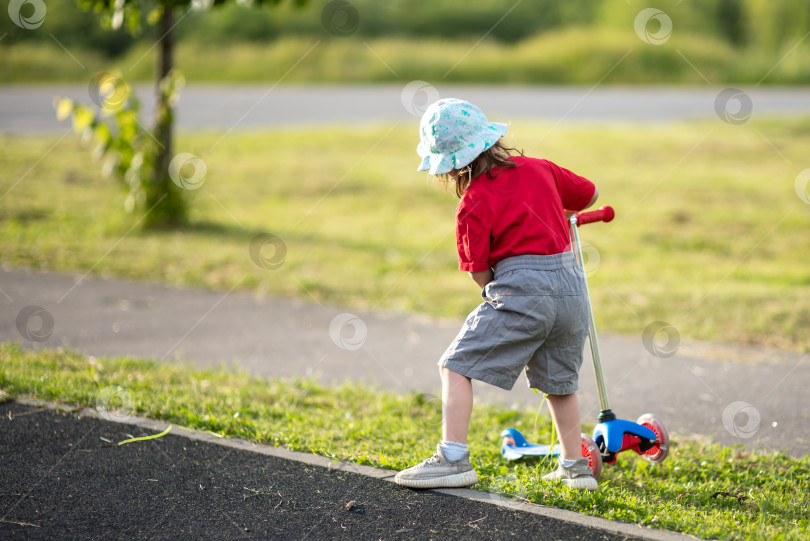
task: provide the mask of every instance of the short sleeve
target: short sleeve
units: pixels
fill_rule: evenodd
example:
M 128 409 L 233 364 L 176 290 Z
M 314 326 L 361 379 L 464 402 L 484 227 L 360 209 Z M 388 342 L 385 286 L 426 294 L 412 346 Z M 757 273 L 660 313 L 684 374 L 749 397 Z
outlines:
M 592 199 L 595 192 L 595 186 L 591 181 L 553 163 L 548 162 L 556 181 L 557 187 L 565 210 L 580 211 L 585 209 Z
M 492 231 L 492 222 L 490 209 L 482 197 L 476 198 L 468 191 L 462 198 L 457 209 L 456 218 L 456 231 L 459 265 L 460 270 L 470 272 L 482 272 L 489 269 L 490 243 Z

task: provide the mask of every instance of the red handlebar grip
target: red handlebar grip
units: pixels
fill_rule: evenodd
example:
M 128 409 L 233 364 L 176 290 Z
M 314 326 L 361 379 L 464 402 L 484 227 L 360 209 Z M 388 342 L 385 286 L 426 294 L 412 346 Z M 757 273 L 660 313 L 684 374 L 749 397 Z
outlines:
M 614 218 L 615 214 L 612 207 L 606 205 L 601 207 L 597 210 L 585 212 L 577 213 L 574 215 L 577 221 L 578 226 L 600 221 L 609 222 Z

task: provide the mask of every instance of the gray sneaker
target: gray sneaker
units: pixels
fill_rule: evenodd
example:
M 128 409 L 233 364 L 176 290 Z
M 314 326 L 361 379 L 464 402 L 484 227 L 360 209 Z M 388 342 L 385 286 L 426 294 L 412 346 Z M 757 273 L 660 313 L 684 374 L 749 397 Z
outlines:
M 477 483 L 478 477 L 469 460 L 470 454 L 468 450 L 463 457 L 456 461 L 448 461 L 442 453 L 441 445 L 437 445 L 437 451 L 434 456 L 415 466 L 399 472 L 395 477 L 395 482 L 400 485 L 412 488 L 451 488 L 468 486 Z
M 558 458 L 558 467 L 555 471 L 544 476 L 542 480 L 549 481 L 559 481 L 569 487 L 576 489 L 585 489 L 591 491 L 596 491 L 598 487 L 598 483 L 594 477 L 587 458 L 583 457 L 575 461 L 574 464 L 566 468 Z

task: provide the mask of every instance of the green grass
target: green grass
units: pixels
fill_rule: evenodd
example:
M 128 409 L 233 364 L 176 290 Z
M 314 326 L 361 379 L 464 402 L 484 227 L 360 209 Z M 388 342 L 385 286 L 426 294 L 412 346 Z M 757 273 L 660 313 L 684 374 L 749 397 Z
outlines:
M 366 40 L 286 37 L 264 44 L 237 43 L 211 44 L 189 41 L 178 43 L 176 65 L 191 82 L 302 82 L 315 83 L 394 82 L 400 84 L 416 79 L 437 83 L 468 82 L 504 84 L 641 84 L 705 84 L 704 76 L 714 84 L 759 83 L 765 75 L 764 84 L 810 84 L 810 65 L 804 61 L 810 51 L 810 44 L 801 44 L 793 51 L 790 47 L 767 54 L 760 49 L 736 49 L 716 38 L 678 32 L 663 46 L 653 46 L 642 42 L 632 30 L 619 31 L 600 28 L 570 28 L 543 33 L 511 45 L 487 39 L 473 47 L 473 41 L 402 38 L 382 38 Z M 150 43 L 138 44 L 121 57 L 110 59 L 96 51 L 70 48 L 71 59 L 55 42 L 0 45 L 0 80 L 14 83 L 64 81 L 89 82 L 95 72 L 118 69 L 128 81 L 147 81 L 153 78 L 155 52 Z
M 199 370 L 180 365 L 125 358 L 86 358 L 66 351 L 25 352 L 16 344 L 0 343 L 0 388 L 11 394 L 91 407 L 107 408 L 116 415 L 134 414 L 220 434 L 316 453 L 324 456 L 396 470 L 409 466 L 429 456 L 440 435 L 440 400 L 422 394 L 400 395 L 353 384 L 325 388 L 309 380 L 263 380 L 237 371 L 221 369 Z M 535 411 L 518 411 L 476 405 L 470 435 L 473 462 L 480 475 L 478 489 L 617 520 L 688 533 L 706 538 L 739 539 L 806 539 L 810 534 L 807 511 L 810 504 L 810 458 L 794 459 L 779 453 L 748 453 L 694 439 L 675 437 L 669 458 L 655 466 L 625 452 L 614 466 L 605 466 L 597 493 L 581 493 L 543 483 L 539 478 L 553 467 L 548 461 L 537 459 L 508 464 L 499 457 L 499 430 L 509 426 L 517 427 L 534 440 L 543 441 L 551 438 L 549 415 Z M 135 409 L 121 410 L 127 392 Z M 741 499 L 716 494 L 721 492 L 739 495 Z
M 295 297 L 354 308 L 415 312 L 441 317 L 462 318 L 481 301 L 473 282 L 457 269 L 454 233 L 455 198 L 423 173 L 416 173 L 416 120 L 393 127 L 293 129 L 262 132 L 180 134 L 175 151 L 196 153 L 207 163 L 208 175 L 202 187 L 192 193 L 191 225 L 173 231 L 141 231 L 123 208 L 124 190 L 100 174 L 100 166 L 74 136 L 0 136 L 0 198 L 0 261 L 12 266 L 227 290 L 234 287 L 265 295 Z M 600 330 L 639 336 L 650 322 L 664 320 L 689 339 L 810 351 L 810 266 L 806 250 L 810 208 L 793 191 L 797 174 L 807 166 L 805 142 L 810 134 L 808 119 L 753 120 L 739 127 L 715 121 L 657 125 L 579 125 L 511 124 L 509 139 L 532 155 L 547 157 L 596 181 L 601 193 L 600 204 L 612 204 L 618 213 L 615 222 L 584 227 L 582 237 L 599 251 L 599 263 L 589 280 Z M 285 264 L 274 270 L 259 268 L 249 256 L 250 241 L 260 233 L 277 234 L 287 245 Z

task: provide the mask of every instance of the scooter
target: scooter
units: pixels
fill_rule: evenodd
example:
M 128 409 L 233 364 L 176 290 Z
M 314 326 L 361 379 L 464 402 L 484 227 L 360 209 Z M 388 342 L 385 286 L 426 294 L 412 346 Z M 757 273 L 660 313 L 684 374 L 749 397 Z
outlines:
M 650 413 L 644 414 L 634 422 L 617 418 L 609 406 L 588 286 L 586 277 L 585 287 L 588 300 L 589 314 L 589 342 L 594 368 L 601 410 L 592 437 L 582 433 L 582 456 L 587 458 L 596 478 L 601 474 L 603 463 L 612 464 L 616 462 L 618 454 L 631 449 L 649 462 L 660 463 L 668 456 L 670 438 L 667 430 L 659 419 Z M 513 428 L 507 428 L 500 435 L 504 438 L 501 447 L 501 454 L 507 460 L 514 460 L 528 456 L 557 457 L 560 453 L 560 445 L 530 444 L 519 431 Z M 596 222 L 609 222 L 616 216 L 611 206 L 603 206 L 597 210 L 573 214 L 569 219 L 569 231 L 574 254 L 585 277 L 585 267 L 578 230 L 579 226 Z

